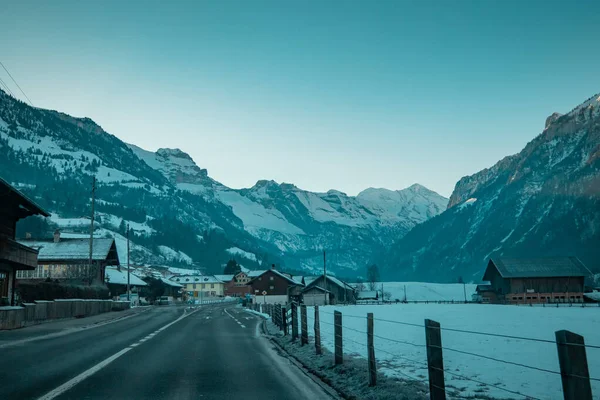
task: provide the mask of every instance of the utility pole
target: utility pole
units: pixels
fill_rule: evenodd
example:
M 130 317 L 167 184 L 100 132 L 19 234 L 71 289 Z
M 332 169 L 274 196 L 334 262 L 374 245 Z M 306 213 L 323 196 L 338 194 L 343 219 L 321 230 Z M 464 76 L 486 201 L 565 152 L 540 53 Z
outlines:
M 323 250 L 324 272 L 324 289 L 327 290 L 327 279 L 326 260 L 326 252 L 327 251 Z M 325 290 L 324 294 L 324 298 L 325 300 L 324 305 L 327 305 L 328 303 L 328 294 Z
M 463 282 L 464 299 L 465 303 L 467 303 L 466 288 L 466 284 L 467 283 Z
M 127 300 L 130 301 L 130 252 L 129 231 L 129 224 L 126 224 L 126 228 L 127 246 Z
M 91 284 L 94 278 L 95 274 L 93 268 L 93 243 L 94 221 L 94 211 L 95 201 L 96 179 L 93 175 L 91 196 L 91 221 L 90 228 L 89 251 L 89 276 L 90 280 L 89 283 Z

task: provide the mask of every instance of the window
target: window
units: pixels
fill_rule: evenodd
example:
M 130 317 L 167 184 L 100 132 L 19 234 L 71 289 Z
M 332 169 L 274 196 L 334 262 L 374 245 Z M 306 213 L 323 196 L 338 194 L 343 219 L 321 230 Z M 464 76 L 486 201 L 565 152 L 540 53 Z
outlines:
M 193 285 L 193 289 L 196 289 L 196 285 L 195 282 Z
M 214 288 L 214 284 L 211 284 L 211 288 Z
M 274 290 L 274 286 L 270 286 L 270 288 L 269 286 L 270 290 Z
M 202 284 L 202 289 L 205 289 L 205 284 Z
M 259 277 L 258 280 L 262 280 L 262 277 Z
M 275 278 L 271 276 L 270 279 L 270 281 L 273 281 L 274 279 Z

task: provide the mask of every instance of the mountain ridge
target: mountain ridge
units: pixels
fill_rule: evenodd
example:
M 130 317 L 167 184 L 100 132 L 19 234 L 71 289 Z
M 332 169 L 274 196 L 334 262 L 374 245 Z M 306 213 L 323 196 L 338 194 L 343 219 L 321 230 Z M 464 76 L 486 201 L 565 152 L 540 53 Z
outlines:
M 448 203 L 444 197 L 410 196 L 395 199 L 406 203 L 394 203 L 401 212 L 388 213 L 385 205 L 363 204 L 355 198 L 333 189 L 325 193 L 316 193 L 299 189 L 293 184 L 262 180 L 248 189 L 231 189 L 210 177 L 207 170 L 199 167 L 189 155 L 180 149 L 162 148 L 152 152 L 122 141 L 88 118 L 76 118 L 57 111 L 36 109 L 0 91 L 0 164 L 8 180 L 17 184 L 54 213 L 49 222 L 72 231 L 73 236 L 85 233 L 85 215 L 89 214 L 89 191 L 92 175 L 97 178 L 98 235 L 114 235 L 122 242 L 126 225 L 134 227 L 132 259 L 137 263 L 192 262 L 211 272 L 217 272 L 232 255 L 231 249 L 236 248 L 253 255 L 241 261 L 256 268 L 267 263 L 276 263 L 284 268 L 309 271 L 321 267 L 321 249 L 328 250 L 331 271 L 351 275 L 361 274 L 373 254 L 442 208 L 438 203 Z
M 544 130 L 529 142 L 519 153 L 505 157 L 490 167 L 459 180 L 450 198 L 447 210 L 417 226 L 394 244 L 384 258 L 386 275 L 395 279 L 422 279 L 436 281 L 455 281 L 459 278 L 478 281 L 489 257 L 517 257 L 557 255 L 572 255 L 580 257 L 591 268 L 598 269 L 600 256 L 600 183 L 600 97 L 597 93 L 565 114 L 554 113 L 546 119 Z

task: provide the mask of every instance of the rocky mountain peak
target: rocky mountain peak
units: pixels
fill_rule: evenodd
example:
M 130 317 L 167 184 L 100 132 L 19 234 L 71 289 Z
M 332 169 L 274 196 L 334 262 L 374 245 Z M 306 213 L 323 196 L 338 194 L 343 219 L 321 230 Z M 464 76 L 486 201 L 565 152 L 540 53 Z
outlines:
M 546 118 L 545 125 L 545 129 L 546 129 L 554 122 L 562 116 L 563 114 L 556 112 L 555 112 Z
M 178 158 L 190 161 L 193 163 L 194 162 L 190 155 L 186 153 L 178 148 L 159 148 L 156 153 L 159 156 L 165 158 L 173 157 L 174 158 Z

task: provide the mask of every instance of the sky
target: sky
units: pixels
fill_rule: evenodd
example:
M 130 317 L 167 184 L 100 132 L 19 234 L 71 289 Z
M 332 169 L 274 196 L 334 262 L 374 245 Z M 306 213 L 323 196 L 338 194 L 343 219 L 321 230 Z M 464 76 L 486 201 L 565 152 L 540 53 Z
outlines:
M 369 187 L 403 188 L 417 182 L 448 197 L 461 177 L 472 174 L 519 150 L 543 130 L 545 118 L 554 111 L 567 112 L 600 90 L 598 38 L 599 1 L 343 1 L 226 1 L 23 1 L 3 2 L 0 14 L 0 58 L 35 106 L 58 110 L 77 117 L 90 117 L 112 135 L 146 149 L 179 148 L 188 153 L 211 177 L 233 188 L 250 187 L 263 178 L 293 184 L 301 188 L 321 192 L 336 188 L 352 196 Z M 1 68 L 0 78 L 24 99 Z

